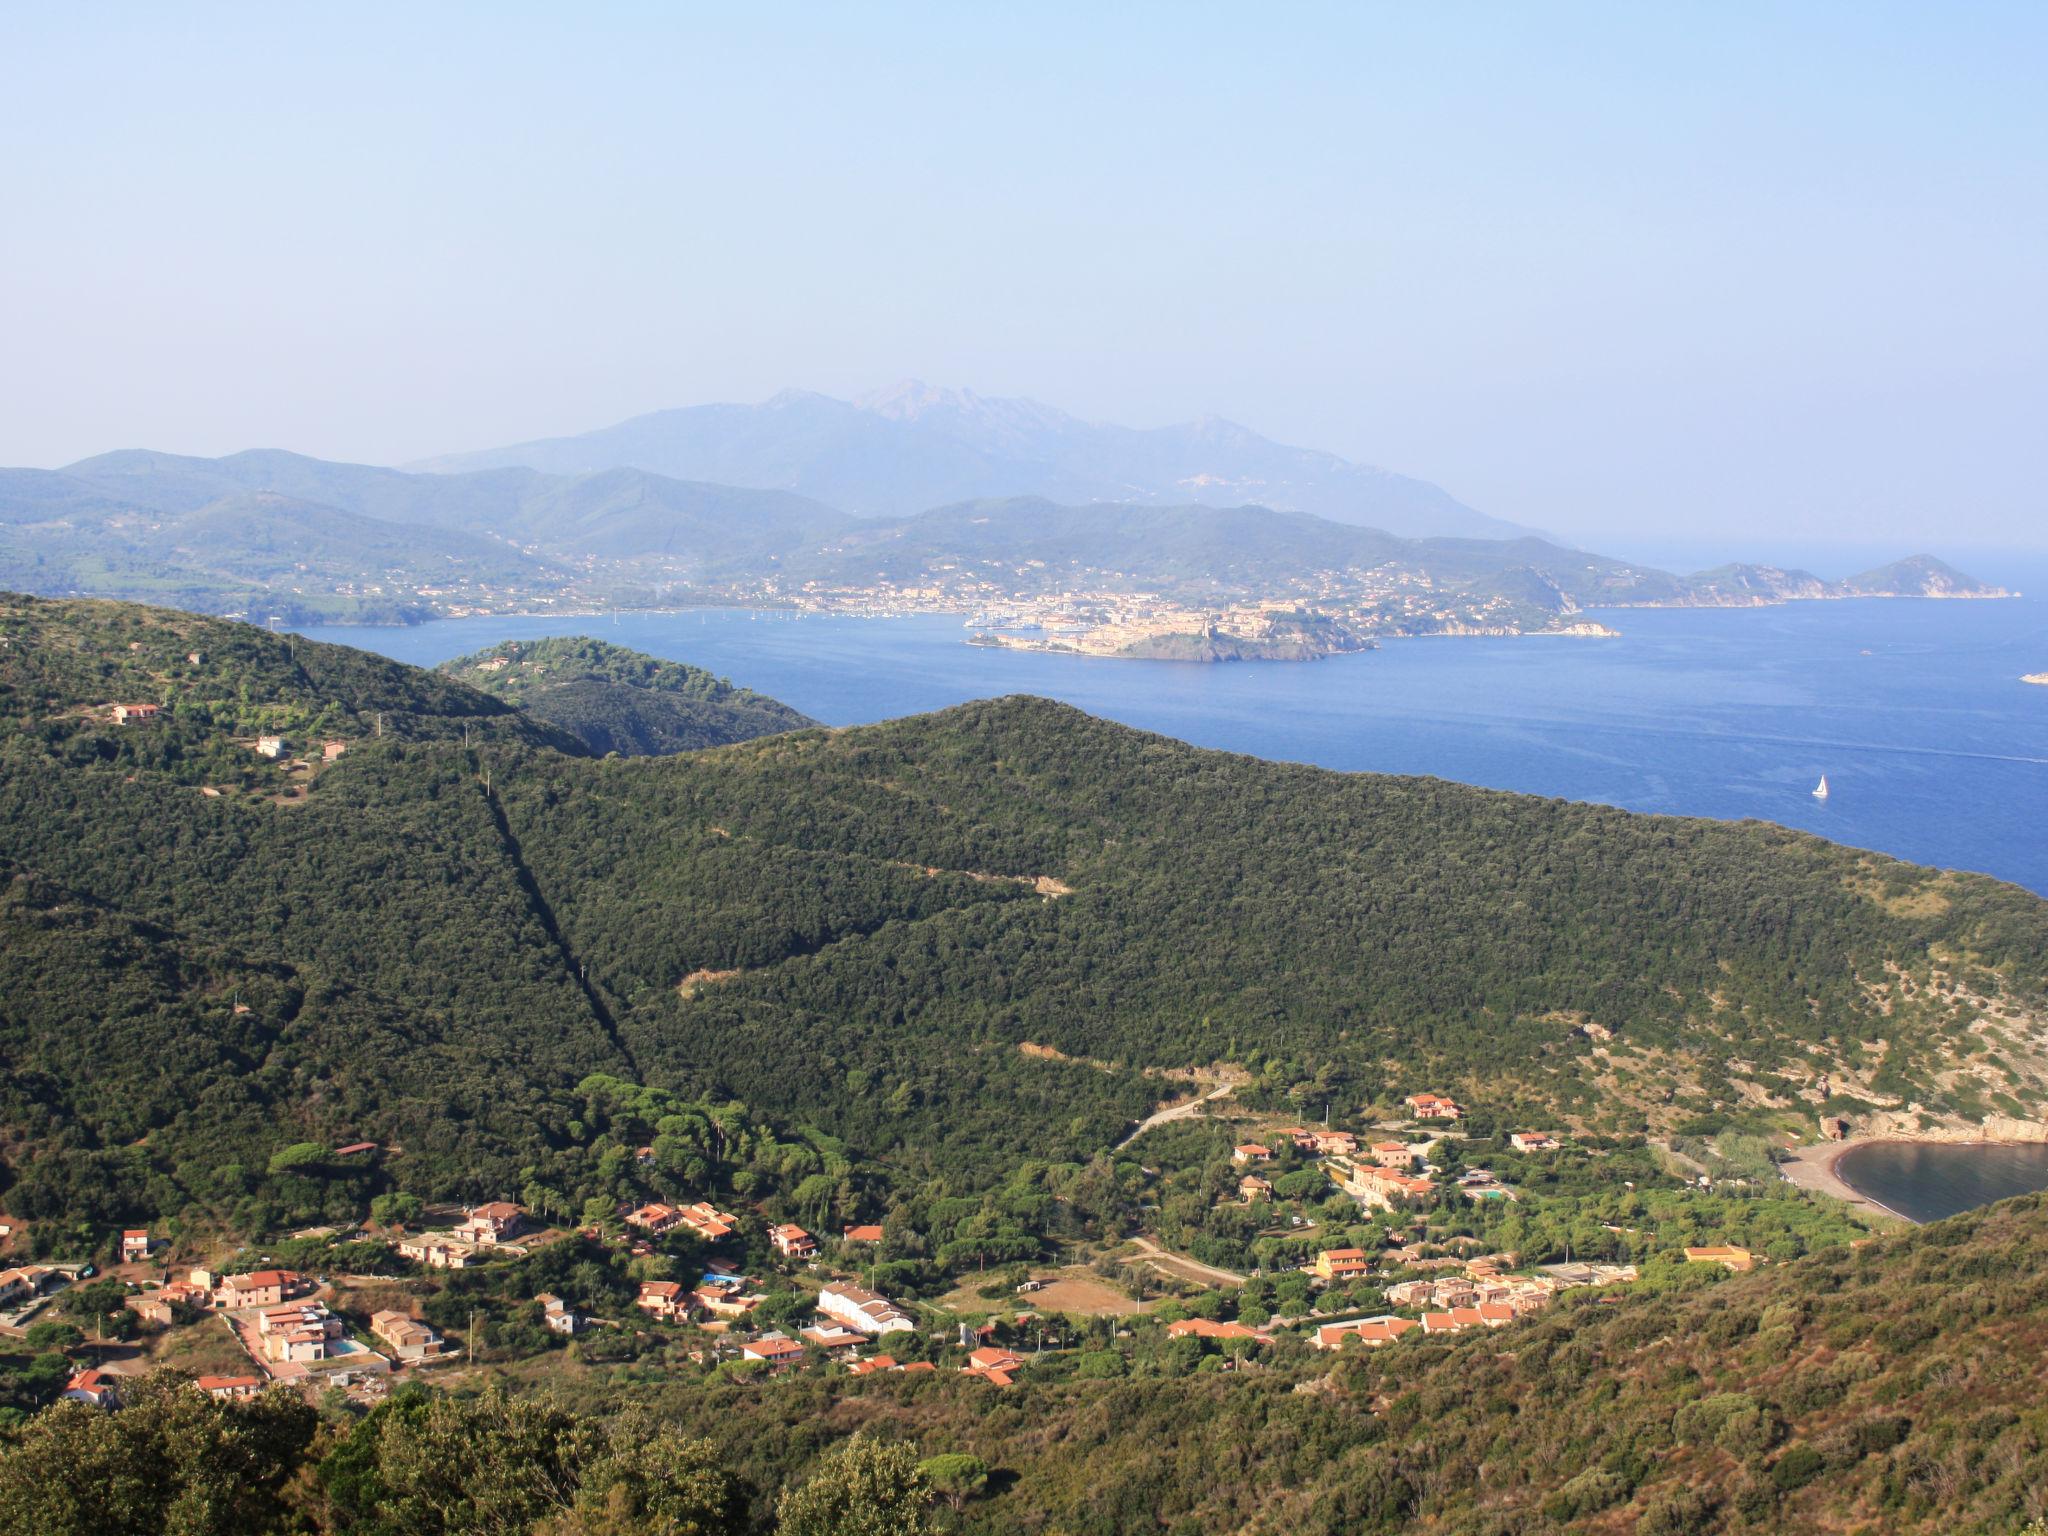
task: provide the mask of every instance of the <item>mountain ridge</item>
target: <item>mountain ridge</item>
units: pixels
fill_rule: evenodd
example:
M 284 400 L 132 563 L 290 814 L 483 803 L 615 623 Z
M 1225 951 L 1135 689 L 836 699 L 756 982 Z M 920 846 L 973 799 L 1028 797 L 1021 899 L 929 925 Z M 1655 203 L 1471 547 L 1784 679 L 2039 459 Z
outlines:
M 870 516 L 899 517 L 960 500 L 1033 494 L 1065 502 L 1255 502 L 1411 536 L 1519 536 L 1532 530 L 1474 511 L 1434 485 L 1317 450 L 1288 447 L 1216 416 L 1148 430 L 1090 422 L 1038 402 L 936 388 L 912 380 L 847 401 L 810 391 L 784 390 L 758 405 L 726 403 L 652 411 L 591 432 L 418 461 L 410 468 L 442 472 L 524 465 L 564 474 L 629 465 L 679 477 L 790 490 Z

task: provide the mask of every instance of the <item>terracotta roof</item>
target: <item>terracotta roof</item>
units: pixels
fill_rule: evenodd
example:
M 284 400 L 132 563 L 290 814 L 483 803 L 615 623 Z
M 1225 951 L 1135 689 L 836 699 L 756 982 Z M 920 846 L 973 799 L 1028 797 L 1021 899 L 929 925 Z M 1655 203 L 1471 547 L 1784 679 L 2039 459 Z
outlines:
M 1238 1322 L 1221 1322 L 1200 1318 L 1190 1318 L 1171 1323 L 1167 1331 L 1170 1337 L 1194 1337 L 1224 1339 L 1233 1338 L 1255 1339 L 1259 1337 L 1255 1329 Z

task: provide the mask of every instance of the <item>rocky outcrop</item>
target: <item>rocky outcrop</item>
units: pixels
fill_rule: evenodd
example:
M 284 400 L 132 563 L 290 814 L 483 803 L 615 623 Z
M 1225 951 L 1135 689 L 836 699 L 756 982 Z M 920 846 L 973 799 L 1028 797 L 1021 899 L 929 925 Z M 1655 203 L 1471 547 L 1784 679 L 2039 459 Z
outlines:
M 2048 1122 L 2020 1119 L 2000 1114 L 1989 1115 L 1976 1125 L 1965 1123 L 1927 1127 L 1922 1125 L 1919 1114 L 1911 1107 L 1903 1111 L 1880 1111 L 1853 1119 L 1850 1134 L 1856 1139 L 1891 1139 L 1923 1142 L 2024 1144 L 2048 1142 Z

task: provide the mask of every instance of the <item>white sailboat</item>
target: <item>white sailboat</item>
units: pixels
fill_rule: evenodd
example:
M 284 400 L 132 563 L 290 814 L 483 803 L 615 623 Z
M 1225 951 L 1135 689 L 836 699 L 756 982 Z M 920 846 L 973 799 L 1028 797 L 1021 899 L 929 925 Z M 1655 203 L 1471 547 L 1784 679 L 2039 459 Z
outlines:
M 1825 800 L 1829 797 L 1830 792 L 1826 776 L 1823 774 L 1814 790 L 1811 792 L 1814 797 Z

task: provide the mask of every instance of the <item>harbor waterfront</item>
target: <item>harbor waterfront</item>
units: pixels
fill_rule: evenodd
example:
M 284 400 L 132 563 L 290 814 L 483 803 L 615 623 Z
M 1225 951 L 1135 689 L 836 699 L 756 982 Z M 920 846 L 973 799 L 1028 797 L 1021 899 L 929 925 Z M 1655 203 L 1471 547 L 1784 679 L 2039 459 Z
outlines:
M 2006 601 L 1871 600 L 1794 603 L 1762 609 L 1610 609 L 1585 616 L 1620 632 L 1614 639 L 1541 636 L 1386 640 L 1377 650 L 1302 664 L 1136 662 L 972 647 L 958 618 L 926 614 L 874 619 L 724 609 L 628 614 L 469 617 L 404 628 L 327 626 L 305 633 L 428 665 L 504 640 L 581 633 L 713 670 L 835 726 L 866 723 L 1003 694 L 1034 693 L 1195 744 L 1338 769 L 1414 774 L 1657 813 L 1768 820 L 1918 862 L 1978 870 L 2048 893 L 2048 692 L 2020 682 L 2048 653 L 2048 603 L 2032 596 Z M 1811 793 L 1824 773 L 1831 793 Z

